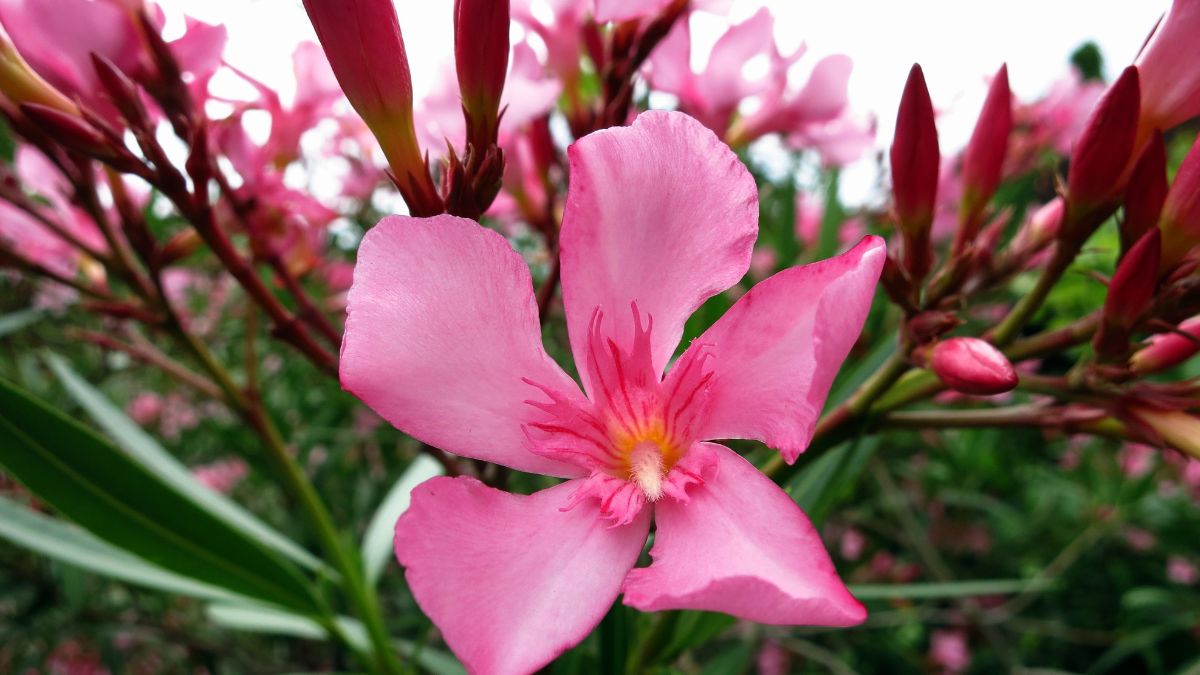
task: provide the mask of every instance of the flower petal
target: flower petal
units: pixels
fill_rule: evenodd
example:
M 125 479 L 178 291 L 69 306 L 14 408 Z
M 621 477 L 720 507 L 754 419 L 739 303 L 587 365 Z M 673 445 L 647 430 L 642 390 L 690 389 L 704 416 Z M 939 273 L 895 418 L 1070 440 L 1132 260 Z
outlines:
M 705 475 L 703 484 L 691 488 L 687 503 L 665 498 L 654 507 L 657 532 L 651 554 L 652 566 L 631 570 L 624 585 L 624 603 L 643 611 L 686 609 L 717 611 L 766 624 L 844 626 L 860 624 L 866 617 L 865 608 L 850 594 L 837 574 L 819 536 L 801 509 L 778 487 L 746 460 L 722 445 L 703 444 L 717 456 L 716 470 Z
M 529 452 L 522 426 L 539 412 L 523 401 L 540 397 L 539 390 L 523 381 L 524 377 L 569 397 L 582 399 L 577 386 L 544 351 L 528 267 L 502 236 L 466 219 L 449 216 L 418 218 L 396 216 L 385 218 L 363 238 L 348 301 L 348 314 L 340 365 L 341 384 L 402 431 L 454 454 L 488 461 L 525 471 L 561 476 L 581 475 L 580 469 Z
M 525 497 L 492 489 L 471 478 L 433 478 L 414 490 L 410 508 L 397 522 L 395 543 L 397 558 L 407 568 L 406 577 L 418 604 L 440 629 L 447 644 L 472 673 L 528 673 L 537 670 L 585 638 L 601 620 L 617 596 L 624 576 L 640 554 L 649 530 L 650 510 L 646 509 L 628 525 L 613 527 L 599 515 L 592 500 L 562 511 L 578 481 L 570 481 Z
M 869 310 L 885 256 L 884 240 L 874 236 L 866 238 L 851 251 L 829 260 L 784 270 L 754 286 L 720 319 L 693 343 L 692 349 L 711 348 L 715 356 L 710 363 L 715 375 L 709 400 L 710 414 L 698 433 L 700 439 L 737 438 L 758 440 L 780 450 L 790 464 L 807 446 L 833 379 L 859 334 Z
M 562 288 L 569 332 L 576 363 L 586 363 L 589 323 L 597 306 L 605 312 L 607 333 L 624 350 L 630 350 L 635 328 L 629 307 L 635 300 L 641 312 L 653 317 L 652 352 L 655 371 L 660 373 L 680 340 L 686 319 L 706 299 L 734 285 L 746 272 L 757 231 L 757 194 L 753 178 L 731 150 L 703 125 L 682 113 L 654 111 L 642 113 L 631 126 L 596 131 L 575 143 L 569 150 L 571 175 L 561 235 Z M 586 388 L 590 387 L 587 375 L 582 376 Z

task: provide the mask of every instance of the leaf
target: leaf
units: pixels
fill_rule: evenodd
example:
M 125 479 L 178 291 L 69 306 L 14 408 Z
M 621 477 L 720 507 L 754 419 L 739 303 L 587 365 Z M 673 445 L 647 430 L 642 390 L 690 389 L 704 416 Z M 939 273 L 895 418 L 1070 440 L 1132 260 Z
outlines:
M 296 562 L 312 570 L 319 570 L 330 576 L 335 576 L 332 570 L 324 569 L 320 560 L 224 495 L 201 484 L 188 468 L 167 452 L 160 444 L 107 399 L 103 394 L 72 370 L 65 360 L 55 354 L 46 354 L 46 361 L 67 391 L 100 427 L 113 437 L 117 444 L 142 465 L 189 499 L 232 527 L 242 530 L 246 535 L 281 553 Z
M 44 314 L 39 310 L 31 308 L 17 311 L 0 316 L 0 337 L 16 332 L 36 322 L 42 318 Z
M 848 586 L 854 596 L 860 600 L 923 599 L 933 599 L 1043 592 L 1057 590 L 1056 580 L 1029 580 L 1013 579 L 1011 580 L 981 580 L 929 583 L 893 584 L 852 584 Z
M 819 527 L 828 511 L 841 495 L 843 488 L 855 483 L 879 442 L 878 437 L 859 438 L 843 444 L 820 456 L 808 466 L 804 468 L 790 484 L 787 491 L 804 510 L 815 525 Z
M 249 597 L 306 612 L 319 612 L 319 604 L 309 583 L 294 566 L 255 540 L 221 520 L 93 432 L 0 378 L 0 463 L 22 483 L 58 511 L 107 542 L 172 572 Z
M 443 475 L 444 471 L 439 463 L 426 455 L 419 455 L 413 460 L 390 490 L 376 511 L 367 527 L 361 546 L 365 576 L 368 585 L 373 586 L 378 580 L 387 562 L 392 556 L 395 522 L 408 508 L 412 490 L 418 485 L 432 477 Z
M 0 538 L 49 558 L 74 567 L 129 583 L 165 592 L 207 599 L 230 599 L 236 596 L 220 588 L 192 580 L 159 568 L 102 541 L 82 530 L 57 519 L 43 515 L 0 496 Z
M 214 623 L 228 629 L 265 634 L 283 635 L 302 639 L 323 640 L 328 637 L 324 628 L 311 619 L 264 606 L 238 603 L 214 603 L 209 605 L 206 611 L 209 618 Z M 401 654 L 413 660 L 425 670 L 436 675 L 462 675 L 466 672 L 454 657 L 443 652 L 402 640 L 393 640 L 393 644 Z M 355 648 L 369 651 L 368 637 L 364 627 L 357 620 L 350 617 L 339 616 L 336 620 L 339 627 Z

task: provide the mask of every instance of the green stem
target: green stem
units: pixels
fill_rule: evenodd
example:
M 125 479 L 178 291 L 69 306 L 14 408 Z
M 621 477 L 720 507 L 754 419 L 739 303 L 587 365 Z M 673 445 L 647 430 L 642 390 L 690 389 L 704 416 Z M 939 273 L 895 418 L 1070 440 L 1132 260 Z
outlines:
M 1078 252 L 1078 247 L 1063 248 L 1060 242 L 1048 266 L 1044 269 L 1033 290 L 1021 298 L 1012 310 L 988 337 L 992 343 L 1001 348 L 1008 346 L 1019 334 L 1022 329 L 1032 320 L 1059 280 L 1074 260 Z

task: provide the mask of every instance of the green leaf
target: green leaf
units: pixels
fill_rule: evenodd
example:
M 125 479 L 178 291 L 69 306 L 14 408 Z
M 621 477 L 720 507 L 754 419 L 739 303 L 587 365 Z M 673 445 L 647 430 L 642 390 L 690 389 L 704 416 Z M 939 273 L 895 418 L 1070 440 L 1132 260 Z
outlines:
M 408 508 L 412 490 L 426 480 L 444 473 L 441 465 L 427 455 L 420 455 L 413 460 L 390 490 L 373 516 L 365 532 L 361 547 L 365 575 L 367 583 L 372 586 L 377 582 L 387 562 L 391 558 L 395 524 L 397 520 Z
M 319 612 L 319 604 L 311 586 L 295 567 L 239 529 L 233 528 L 93 432 L 0 378 L 0 463 L 22 483 L 58 511 L 107 542 L 172 572 L 243 595 L 305 612 Z
M 31 308 L 13 312 L 0 316 L 0 337 L 16 332 L 36 322 L 42 318 L 44 314 L 39 310 Z
M 836 502 L 843 489 L 855 483 L 878 444 L 880 438 L 873 436 L 847 442 L 820 456 L 801 471 L 788 487 L 788 492 L 805 511 L 815 525 L 820 526 L 832 505 Z
M 76 527 L 62 521 L 33 511 L 4 497 L 0 497 L 0 538 L 49 558 L 77 568 L 155 590 L 207 599 L 230 599 L 236 596 L 220 588 L 192 580 L 162 569 L 112 546 Z
M 208 488 L 195 479 L 190 470 L 171 455 L 151 436 L 129 418 L 100 392 L 70 368 L 66 361 L 55 354 L 46 354 L 46 361 L 67 391 L 100 427 L 105 431 L 134 459 L 182 494 L 232 527 L 242 530 L 247 536 L 258 541 L 306 567 L 334 577 L 332 570 L 324 569 L 321 561 L 298 545 L 264 523 L 255 516 L 224 495 Z
M 311 619 L 275 609 L 258 605 L 235 603 L 213 603 L 208 606 L 207 615 L 212 622 L 225 628 L 246 632 L 280 635 L 313 640 L 326 640 L 328 636 L 324 628 Z M 403 640 L 392 640 L 398 651 L 430 673 L 437 675 L 462 675 L 466 672 L 453 656 Z M 354 618 L 341 616 L 336 619 L 339 628 L 355 647 L 369 652 L 368 638 L 364 627 Z
M 1058 589 L 1055 580 L 1019 579 L 1003 580 L 978 580 L 932 583 L 890 584 L 851 584 L 847 586 L 858 600 L 927 599 L 935 599 L 1045 592 Z

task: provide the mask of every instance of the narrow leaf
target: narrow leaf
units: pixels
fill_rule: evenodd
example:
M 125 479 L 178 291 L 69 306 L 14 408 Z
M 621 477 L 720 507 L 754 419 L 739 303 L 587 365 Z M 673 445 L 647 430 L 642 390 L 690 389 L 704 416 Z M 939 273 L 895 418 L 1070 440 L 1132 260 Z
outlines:
M 377 582 L 387 562 L 392 556 L 393 533 L 396 521 L 408 508 L 412 490 L 427 479 L 444 474 L 442 467 L 434 460 L 426 455 L 419 455 L 407 468 L 388 493 L 372 518 L 366 530 L 362 543 L 362 555 L 365 575 L 368 584 L 373 585 Z

